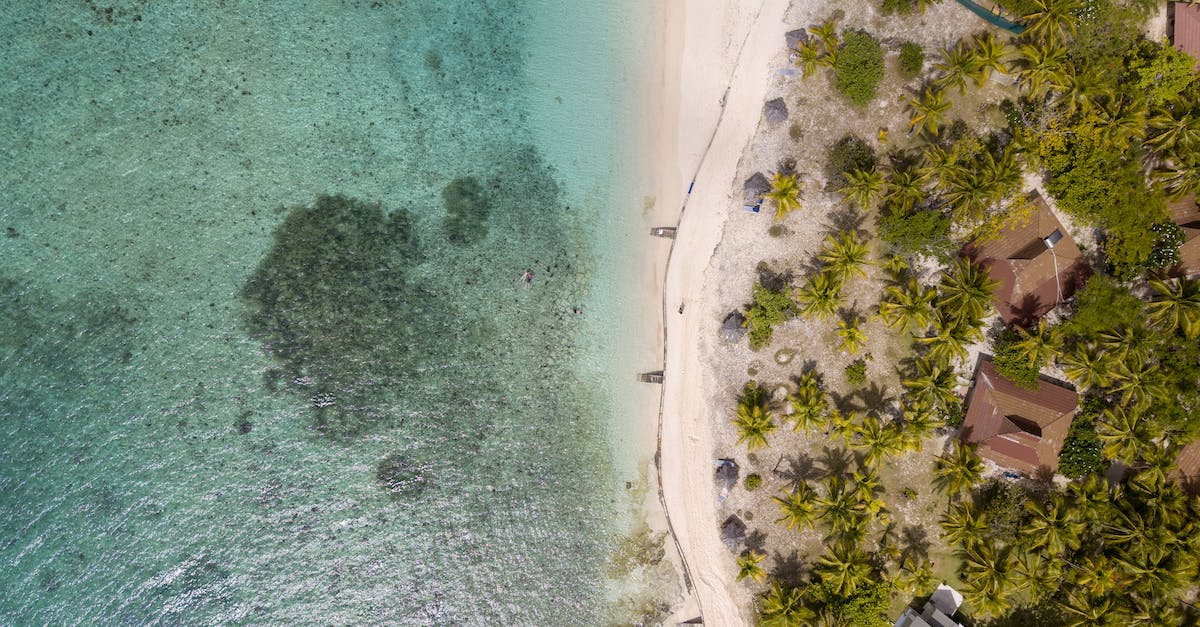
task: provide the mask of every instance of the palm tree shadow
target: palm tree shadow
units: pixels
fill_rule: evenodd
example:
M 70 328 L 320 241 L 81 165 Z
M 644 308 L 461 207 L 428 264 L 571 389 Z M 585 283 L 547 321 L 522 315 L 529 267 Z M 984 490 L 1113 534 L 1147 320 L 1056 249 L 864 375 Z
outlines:
M 774 553 L 773 560 L 774 565 L 770 572 L 770 577 L 786 586 L 797 587 L 804 584 L 808 570 L 798 552 L 794 550 L 786 556 L 778 552 Z
M 818 468 L 814 459 L 806 453 L 802 452 L 794 457 L 786 457 L 788 465 L 785 469 L 776 471 L 776 475 L 785 480 L 789 489 L 794 491 L 802 484 L 808 481 L 819 479 L 823 474 L 822 470 Z
M 779 272 L 772 269 L 766 264 L 762 262 L 757 269 L 759 283 L 765 288 L 771 291 L 781 291 L 792 286 L 794 276 L 790 269 Z
M 761 530 L 755 529 L 747 534 L 744 544 L 748 550 L 758 553 L 765 553 L 765 547 L 767 536 Z
M 829 215 L 829 221 L 826 226 L 827 233 L 835 235 L 843 231 L 852 232 L 861 237 L 867 235 L 863 227 L 867 219 L 867 215 L 856 208 L 846 203 Z
M 827 395 L 837 410 L 844 414 L 861 411 L 865 409 L 857 401 L 857 392 L 853 392 L 844 395 L 836 392 L 830 391 Z
M 909 525 L 902 529 L 899 542 L 901 553 L 901 563 L 910 558 L 921 563 L 928 558 L 928 552 L 931 545 L 925 528 L 917 526 Z
M 855 462 L 854 456 L 845 449 L 836 447 L 824 446 L 822 449 L 820 458 L 818 460 L 824 470 L 823 475 L 834 475 L 841 476 L 846 474 Z
M 853 393 L 861 402 L 862 407 L 867 411 L 882 415 L 888 410 L 892 408 L 895 399 L 886 385 L 882 385 L 873 381 L 866 387 L 860 388 Z

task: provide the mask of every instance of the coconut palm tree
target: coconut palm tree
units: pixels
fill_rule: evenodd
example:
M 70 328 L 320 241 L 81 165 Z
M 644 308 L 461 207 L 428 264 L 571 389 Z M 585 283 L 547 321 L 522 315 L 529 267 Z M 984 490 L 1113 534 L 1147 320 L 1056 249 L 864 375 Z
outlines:
M 844 479 L 838 475 L 831 475 L 825 479 L 826 496 L 819 501 L 823 509 L 817 518 L 827 523 L 833 533 L 842 533 L 860 528 L 864 523 L 863 517 L 866 511 L 866 505 L 857 498 L 853 490 L 849 489 Z
M 921 562 L 911 557 L 902 562 L 893 580 L 896 588 L 911 596 L 923 596 L 931 593 L 939 582 L 932 570 L 932 563 L 927 559 Z
M 976 60 L 970 49 L 957 43 L 954 47 L 943 49 L 942 54 L 942 60 L 934 65 L 935 71 L 940 72 L 941 76 L 934 81 L 937 86 L 944 88 L 953 86 L 958 88 L 960 94 L 964 93 L 969 80 L 976 80 L 981 72 L 976 64 Z
M 852 446 L 863 451 L 862 462 L 864 466 L 870 469 L 876 468 L 883 461 L 903 451 L 903 441 L 900 430 L 892 423 L 885 424 L 876 416 L 872 414 L 864 417 L 861 424 L 858 428 L 857 438 L 852 442 Z
M 1116 362 L 1112 375 L 1111 391 L 1121 394 L 1121 402 L 1134 408 L 1146 409 L 1155 401 L 1167 400 L 1169 394 L 1162 371 L 1154 364 L 1138 358 L 1125 360 Z
M 1016 160 L 1017 151 L 1010 145 L 1002 149 L 998 157 L 994 157 L 991 152 L 984 152 L 982 167 L 984 177 L 991 192 L 990 200 L 996 202 L 1021 185 L 1023 174 L 1022 166 Z
M 810 38 L 806 41 L 799 41 L 794 49 L 796 56 L 794 64 L 802 70 L 802 77 L 806 79 L 817 73 L 819 66 L 828 64 L 820 51 L 820 44 L 816 38 Z
M 1081 343 L 1062 355 L 1062 360 L 1065 374 L 1083 390 L 1106 387 L 1111 383 L 1110 372 L 1111 359 L 1104 350 L 1100 350 L 1094 343 Z
M 821 272 L 809 276 L 806 280 L 805 285 L 797 290 L 797 294 L 801 303 L 801 311 L 806 315 L 811 314 L 823 318 L 833 316 L 843 301 L 842 287 L 843 283 L 838 276 L 830 272 Z
M 1159 296 L 1147 306 L 1149 321 L 1170 334 L 1180 330 L 1186 339 L 1193 340 L 1200 336 L 1200 280 L 1192 280 L 1181 278 L 1168 281 L 1160 279 L 1151 279 L 1149 284 Z
M 886 198 L 901 210 L 906 212 L 910 210 L 918 203 L 924 200 L 927 195 L 924 186 L 925 179 L 922 173 L 915 168 L 904 168 L 892 171 L 886 185 Z
M 1033 603 L 1058 590 L 1062 582 L 1062 561 L 1058 559 L 1045 559 L 1038 553 L 1030 551 L 1017 551 L 1013 569 L 1015 584 L 1018 590 L 1023 590 L 1030 598 Z
M 1190 194 L 1200 194 L 1200 160 L 1173 168 L 1155 170 L 1155 180 L 1163 185 L 1168 197 L 1175 200 L 1179 199 Z
M 1069 80 L 1067 52 L 1064 47 L 1056 43 L 1043 44 L 1028 43 L 1018 46 L 1018 55 L 1013 65 L 1019 76 L 1020 83 L 1032 98 L 1041 98 L 1053 90 L 1064 90 Z
M 756 552 L 752 550 L 737 558 L 737 563 L 739 570 L 736 580 L 740 581 L 747 578 L 757 581 L 761 581 L 766 577 L 766 573 L 759 564 L 764 560 L 765 554 Z
M 839 438 L 845 443 L 849 443 L 857 431 L 857 413 L 852 411 L 848 412 L 843 412 L 835 407 L 830 407 L 828 411 L 827 422 L 830 428 L 830 433 L 831 437 Z
M 840 48 L 840 40 L 837 32 L 836 23 L 832 18 L 819 25 L 808 29 L 809 33 L 821 42 L 827 54 L 830 58 L 831 66 L 836 60 L 836 55 Z
M 1140 140 L 1145 138 L 1147 110 L 1145 100 L 1141 98 L 1131 98 L 1119 97 L 1112 94 L 1106 94 L 1097 100 L 1095 112 L 1097 122 L 1095 126 L 1101 133 L 1103 138 L 1112 146 L 1126 146 L 1133 140 Z
M 1096 430 L 1102 445 L 1105 457 L 1120 461 L 1128 465 L 1134 465 L 1143 449 L 1155 445 L 1153 441 L 1162 436 L 1162 432 L 1155 420 L 1143 416 L 1138 409 L 1119 406 L 1105 408 L 1096 424 Z
M 1086 589 L 1080 588 L 1068 589 L 1065 599 L 1059 602 L 1058 606 L 1068 614 L 1068 627 L 1092 627 L 1097 625 L 1114 624 L 1107 621 L 1113 618 L 1114 601 L 1111 596 L 1090 594 Z
M 942 363 L 950 363 L 956 360 L 965 359 L 968 355 L 967 346 L 983 337 L 975 322 L 962 321 L 955 319 L 949 319 L 942 310 L 938 310 L 935 315 L 933 324 L 934 334 L 929 336 L 915 338 L 916 343 L 928 346 L 926 357 L 930 360 Z
M 838 350 L 853 354 L 860 352 L 865 345 L 867 340 L 865 333 L 859 327 L 860 318 L 856 317 L 848 319 L 842 319 L 838 321 L 836 333 L 841 339 Z
M 920 285 L 915 277 L 909 277 L 904 286 L 894 285 L 886 288 L 884 297 L 879 304 L 879 315 L 889 327 L 897 330 L 921 333 L 932 323 L 932 304 L 937 295 L 934 289 Z
M 902 381 L 902 385 L 908 390 L 909 397 L 914 401 L 932 407 L 946 407 L 957 401 L 957 396 L 953 393 L 958 384 L 954 370 L 944 362 L 927 359 L 917 359 L 916 364 L 916 376 Z
M 752 451 L 768 445 L 767 436 L 777 428 L 767 408 L 765 393 L 753 383 L 748 383 L 739 402 L 733 423 L 738 430 L 739 435 L 737 444 L 745 443 L 748 450 Z
M 1083 6 L 1080 0 L 1032 0 L 1033 11 L 1021 17 L 1022 21 L 1026 23 L 1027 27 L 1025 34 L 1033 41 L 1045 44 L 1052 44 L 1066 41 L 1069 34 L 1074 34 L 1079 20 L 1075 12 Z
M 961 167 L 958 162 L 958 157 L 938 144 L 930 142 L 922 149 L 921 158 L 921 180 L 926 181 L 933 180 L 937 181 L 937 187 L 941 187 L 943 181 L 953 176 Z
M 854 201 L 865 210 L 869 210 L 875 201 L 883 195 L 885 190 L 885 181 L 883 176 L 875 167 L 867 170 L 854 169 L 845 173 L 848 184 L 839 190 L 842 194 Z
M 1128 361 L 1143 362 L 1149 357 L 1148 346 L 1151 338 L 1147 329 L 1140 325 L 1121 324 L 1114 327 L 1105 329 L 1098 334 L 1098 344 L 1117 362 Z
M 976 79 L 977 85 L 981 86 L 989 79 L 992 72 L 1004 74 L 1007 70 L 1005 59 L 1008 53 L 1006 43 L 997 41 L 992 32 L 986 32 L 985 35 L 974 37 L 974 47 L 972 51 L 972 59 L 976 72 Z
M 902 405 L 902 416 L 904 425 L 903 434 L 913 439 L 908 442 L 916 446 L 909 446 L 914 450 L 920 450 L 921 439 L 930 434 L 941 424 L 928 404 L 920 402 L 907 402 Z
M 836 237 L 832 234 L 827 235 L 823 248 L 819 255 L 819 259 L 824 262 L 826 271 L 843 281 L 853 276 L 866 277 L 866 268 L 869 264 L 869 248 L 866 242 L 862 241 L 854 230 L 840 231 Z
M 1029 547 L 1044 552 L 1048 558 L 1054 558 L 1068 549 L 1077 549 L 1080 545 L 1080 537 L 1087 525 L 1079 520 L 1078 512 L 1068 504 L 1061 494 L 1056 494 L 1046 504 L 1032 499 L 1025 502 L 1025 507 L 1032 514 L 1027 526 Z
M 821 577 L 822 582 L 828 583 L 838 595 L 845 597 L 852 595 L 859 587 L 870 579 L 873 571 L 869 557 L 858 545 L 846 542 L 838 542 L 829 546 L 815 566 L 815 570 Z
M 1011 346 L 1016 353 L 1027 361 L 1030 368 L 1040 369 L 1055 358 L 1060 352 L 1063 340 L 1057 331 L 1057 327 L 1047 327 L 1045 319 L 1039 321 L 1036 327 L 1032 330 L 1027 330 L 1021 327 L 1015 327 L 1020 339 Z
M 1185 101 L 1175 101 L 1166 106 L 1156 107 L 1148 121 L 1149 132 L 1145 143 L 1150 148 L 1161 153 L 1174 154 L 1188 154 L 1200 149 L 1200 107 Z
M 990 278 L 981 266 L 966 258 L 959 258 L 942 274 L 939 286 L 940 297 L 937 302 L 937 307 L 949 314 L 952 319 L 966 321 L 974 321 L 984 318 L 990 311 L 992 293 L 998 283 Z
M 936 137 L 939 133 L 944 115 L 951 108 L 951 103 L 946 101 L 941 90 L 936 90 L 932 87 L 926 87 L 920 97 L 915 99 L 911 98 L 907 100 L 907 107 L 912 113 L 909 123 L 910 133 L 916 130 L 921 130 Z
M 810 623 L 815 617 L 814 612 L 803 603 L 803 594 L 799 588 L 786 587 L 774 580 L 766 593 L 759 600 L 758 605 L 759 623 L 760 627 L 793 627 Z
M 996 616 L 1004 613 L 1011 605 L 1010 598 L 1016 587 L 1015 563 L 1010 546 L 998 546 L 993 543 L 977 542 L 966 546 L 962 554 L 964 562 L 964 579 L 969 583 L 964 591 L 973 606 L 985 615 Z
M 977 511 L 973 502 L 969 500 L 951 506 L 938 522 L 944 531 L 944 536 L 950 544 L 965 546 L 981 540 L 989 529 L 989 521 L 985 512 Z
M 980 457 L 976 454 L 973 446 L 954 440 L 951 449 L 938 458 L 935 464 L 935 472 L 934 485 L 938 490 L 946 493 L 952 498 L 972 488 L 981 479 L 983 470 L 983 463 Z
M 943 191 L 943 197 L 951 206 L 955 218 L 960 221 L 980 220 L 991 205 L 995 195 L 992 183 L 987 179 L 985 170 L 961 167 L 949 171 L 940 181 Z
M 782 220 L 789 212 L 800 209 L 800 187 L 795 174 L 785 174 L 777 171 L 773 176 L 771 183 L 771 190 L 764 194 L 764 198 L 774 201 L 776 207 L 775 220 Z
M 825 425 L 827 405 L 826 393 L 820 386 L 815 372 L 810 371 L 802 375 L 799 380 L 796 392 L 788 398 L 793 410 L 792 417 L 794 424 L 794 431 L 819 429 Z
M 783 516 L 775 522 L 783 522 L 789 530 L 795 529 L 812 528 L 817 517 L 816 512 L 819 500 L 816 494 L 809 486 L 807 482 L 800 482 L 793 491 L 787 492 L 784 498 L 772 497 L 779 506 Z

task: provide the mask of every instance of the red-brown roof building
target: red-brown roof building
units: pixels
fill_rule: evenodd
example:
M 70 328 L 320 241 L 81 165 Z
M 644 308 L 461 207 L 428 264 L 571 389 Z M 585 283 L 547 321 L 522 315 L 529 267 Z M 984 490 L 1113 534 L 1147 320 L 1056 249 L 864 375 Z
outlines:
M 1092 272 L 1078 247 L 1042 198 L 1036 195 L 1031 201 L 1034 205 L 1032 216 L 1015 218 L 1005 225 L 996 236 L 969 245 L 965 252 L 986 269 L 990 277 L 998 283 L 993 295 L 994 304 L 1005 322 L 1029 325 L 1072 294 Z
M 1180 482 L 1185 492 L 1192 495 L 1200 496 L 1200 441 L 1195 441 L 1183 448 L 1176 459 L 1176 470 L 1172 472 L 1171 477 Z
M 1172 7 L 1173 11 L 1173 26 L 1170 30 L 1172 34 L 1171 39 L 1176 49 L 1188 54 L 1197 60 L 1197 69 L 1200 70 L 1200 4 L 1194 4 L 1190 6 L 1184 2 L 1174 2 Z
M 1058 457 L 1078 405 L 1078 396 L 1074 390 L 1042 377 L 1035 391 L 1023 388 L 998 375 L 990 357 L 981 355 L 967 401 L 968 407 L 960 435 L 962 441 L 978 445 L 978 454 L 1001 466 L 1032 475 L 1057 470 Z
M 1184 275 L 1189 276 L 1200 273 L 1200 207 L 1195 196 L 1189 196 L 1168 204 L 1168 211 L 1172 220 L 1182 228 L 1184 235 L 1184 240 L 1180 247 L 1180 260 L 1178 265 Z

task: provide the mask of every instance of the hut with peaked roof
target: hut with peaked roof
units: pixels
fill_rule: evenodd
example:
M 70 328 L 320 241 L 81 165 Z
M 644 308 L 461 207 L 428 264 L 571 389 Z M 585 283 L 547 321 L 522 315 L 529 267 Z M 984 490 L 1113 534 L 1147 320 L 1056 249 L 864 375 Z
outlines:
M 768 124 L 775 125 L 783 122 L 787 120 L 789 115 L 788 110 L 783 98 L 779 97 L 765 102 L 763 109 L 763 115 Z
M 730 550 L 736 552 L 738 547 L 746 540 L 746 532 L 747 528 L 744 522 L 736 515 L 731 515 L 722 523 L 721 530 L 721 540 Z
M 1172 202 L 1168 204 L 1168 212 L 1172 220 L 1179 225 L 1184 234 L 1184 240 L 1180 247 L 1179 253 L 1180 259 L 1177 266 L 1181 273 L 1187 276 L 1200 274 L 1200 204 L 1194 194 Z
M 967 400 L 967 411 L 959 437 L 964 442 L 978 445 L 979 455 L 1003 467 L 1032 475 L 1057 469 L 1058 457 L 1078 406 L 1078 393 L 1064 385 L 1044 377 L 1040 378 L 1036 391 L 1020 387 L 999 375 L 990 356 L 981 355 Z
M 985 268 L 991 278 L 998 283 L 993 295 L 993 301 L 1001 317 L 1009 324 L 1029 325 L 1073 294 L 1092 272 L 1077 245 L 1040 195 L 1031 197 L 1033 212 L 1031 216 L 1011 219 L 996 236 L 970 243 L 964 252 Z
M 764 195 L 771 191 L 771 184 L 769 179 L 761 172 L 756 172 L 744 181 L 743 190 L 743 200 L 746 205 L 756 205 L 760 203 Z
M 1170 23 L 1168 30 L 1171 34 L 1171 42 L 1177 50 L 1184 52 L 1196 59 L 1196 68 L 1200 71 L 1200 4 L 1193 4 L 1185 2 L 1173 2 L 1170 6 L 1168 18 Z

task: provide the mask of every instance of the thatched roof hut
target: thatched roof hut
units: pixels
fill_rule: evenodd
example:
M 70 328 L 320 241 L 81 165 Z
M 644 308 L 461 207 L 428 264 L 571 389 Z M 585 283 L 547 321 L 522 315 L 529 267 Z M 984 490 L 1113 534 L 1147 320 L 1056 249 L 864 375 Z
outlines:
M 746 319 L 740 312 L 734 311 L 727 316 L 720 328 L 720 335 L 725 341 L 733 343 L 737 342 L 747 335 L 748 330 L 744 325 Z
M 807 43 L 809 38 L 807 30 L 802 28 L 785 33 L 785 37 L 787 48 L 791 50 L 795 49 L 802 42 Z
M 758 204 L 762 197 L 771 190 L 771 185 L 767 177 L 760 172 L 756 172 L 746 180 L 743 187 L 744 193 L 744 201 L 748 204 Z
M 782 96 L 768 101 L 764 104 L 763 111 L 764 116 L 767 122 L 772 125 L 781 123 L 788 119 L 788 110 Z
M 736 462 L 731 459 L 724 458 L 717 460 L 714 478 L 717 487 L 723 492 L 727 491 L 733 487 L 737 482 L 739 474 L 739 468 Z

